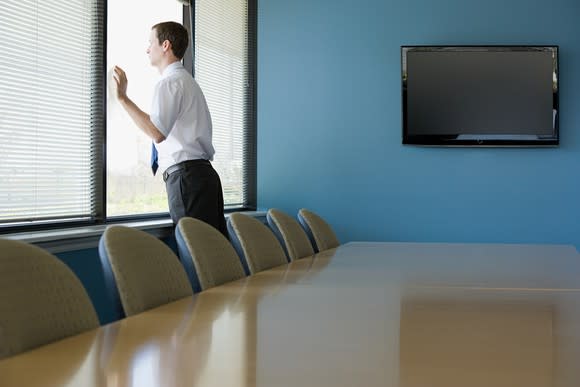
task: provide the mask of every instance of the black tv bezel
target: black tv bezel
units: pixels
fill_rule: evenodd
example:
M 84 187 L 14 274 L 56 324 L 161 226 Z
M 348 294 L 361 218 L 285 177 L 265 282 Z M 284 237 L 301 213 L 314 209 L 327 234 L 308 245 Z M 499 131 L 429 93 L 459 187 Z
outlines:
M 559 124 L 559 45 L 553 45 L 437 45 L 402 45 L 401 50 L 401 79 L 402 101 L 402 145 L 468 147 L 474 146 L 479 147 L 558 147 L 560 143 Z M 530 51 L 539 50 L 544 51 L 549 50 L 553 52 L 555 56 L 553 67 L 555 78 L 552 93 L 553 109 L 556 111 L 552 135 L 547 137 L 525 138 L 530 136 L 499 135 L 495 138 L 489 135 L 475 136 L 471 138 L 457 138 L 461 135 L 410 135 L 407 131 L 407 91 L 406 58 L 407 52 L 412 50 L 432 52 L 437 51 L 451 51 L 455 52 L 479 50 L 488 51 Z

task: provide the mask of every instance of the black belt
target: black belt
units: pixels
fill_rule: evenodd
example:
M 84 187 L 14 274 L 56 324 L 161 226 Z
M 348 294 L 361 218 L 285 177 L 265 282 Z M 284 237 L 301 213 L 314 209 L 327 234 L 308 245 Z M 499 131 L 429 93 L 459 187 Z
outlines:
M 208 164 L 209 164 L 209 161 L 204 159 L 196 159 L 194 160 L 187 160 L 173 165 L 167 168 L 163 174 L 163 178 L 164 182 L 167 180 L 170 175 L 178 171 L 182 171 L 191 166 L 197 165 Z

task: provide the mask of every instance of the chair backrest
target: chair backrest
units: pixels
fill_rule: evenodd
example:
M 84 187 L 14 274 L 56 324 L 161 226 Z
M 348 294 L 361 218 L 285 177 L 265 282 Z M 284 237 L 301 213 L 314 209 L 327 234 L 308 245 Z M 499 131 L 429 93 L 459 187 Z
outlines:
M 105 282 L 119 317 L 130 316 L 155 307 L 193 294 L 191 285 L 185 271 L 174 252 L 164 243 L 154 236 L 143 231 L 124 226 L 116 225 L 107 228 L 101 237 L 99 245 L 99 253 L 105 276 Z
M 253 274 L 288 262 L 280 244 L 270 229 L 260 221 L 250 216 L 240 213 L 232 213 L 228 219 L 227 225 L 231 241 L 240 256 L 248 274 Z
M 0 239 L 0 359 L 98 327 L 99 322 L 91 301 L 80 281 L 66 264 L 50 253 L 36 246 L 13 240 Z
M 313 244 L 315 251 L 318 252 L 337 247 L 341 244 L 340 243 L 336 235 L 330 225 L 320 216 L 313 212 L 303 208 L 298 211 L 298 220 L 302 225 Z
M 288 258 L 291 261 L 308 256 L 314 255 L 314 251 L 306 233 L 297 220 L 280 210 L 276 209 L 270 209 L 267 213 L 267 221 L 270 227 L 280 242 L 285 251 Z
M 231 244 L 222 233 L 212 226 L 200 220 L 189 217 L 182 217 L 178 223 L 175 232 L 179 255 L 195 291 L 199 291 L 241 278 L 245 275 L 240 259 Z

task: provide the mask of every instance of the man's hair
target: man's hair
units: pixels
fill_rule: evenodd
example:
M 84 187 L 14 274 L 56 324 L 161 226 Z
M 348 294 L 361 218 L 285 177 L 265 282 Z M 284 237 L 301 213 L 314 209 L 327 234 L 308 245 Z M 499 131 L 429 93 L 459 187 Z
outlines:
M 156 32 L 157 37 L 160 44 L 167 40 L 171 43 L 172 52 L 178 59 L 182 59 L 188 46 L 189 38 L 187 29 L 183 25 L 176 22 L 169 21 L 156 24 L 152 27 Z

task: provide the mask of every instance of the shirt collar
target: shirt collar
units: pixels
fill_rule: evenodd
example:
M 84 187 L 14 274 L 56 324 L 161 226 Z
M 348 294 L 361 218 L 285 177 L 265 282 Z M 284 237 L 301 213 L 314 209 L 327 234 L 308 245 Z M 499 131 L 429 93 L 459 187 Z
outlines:
M 184 68 L 182 63 L 180 62 L 182 61 L 176 61 L 167 66 L 164 70 L 161 76 L 164 78 L 168 76 L 172 73 L 179 70 Z

